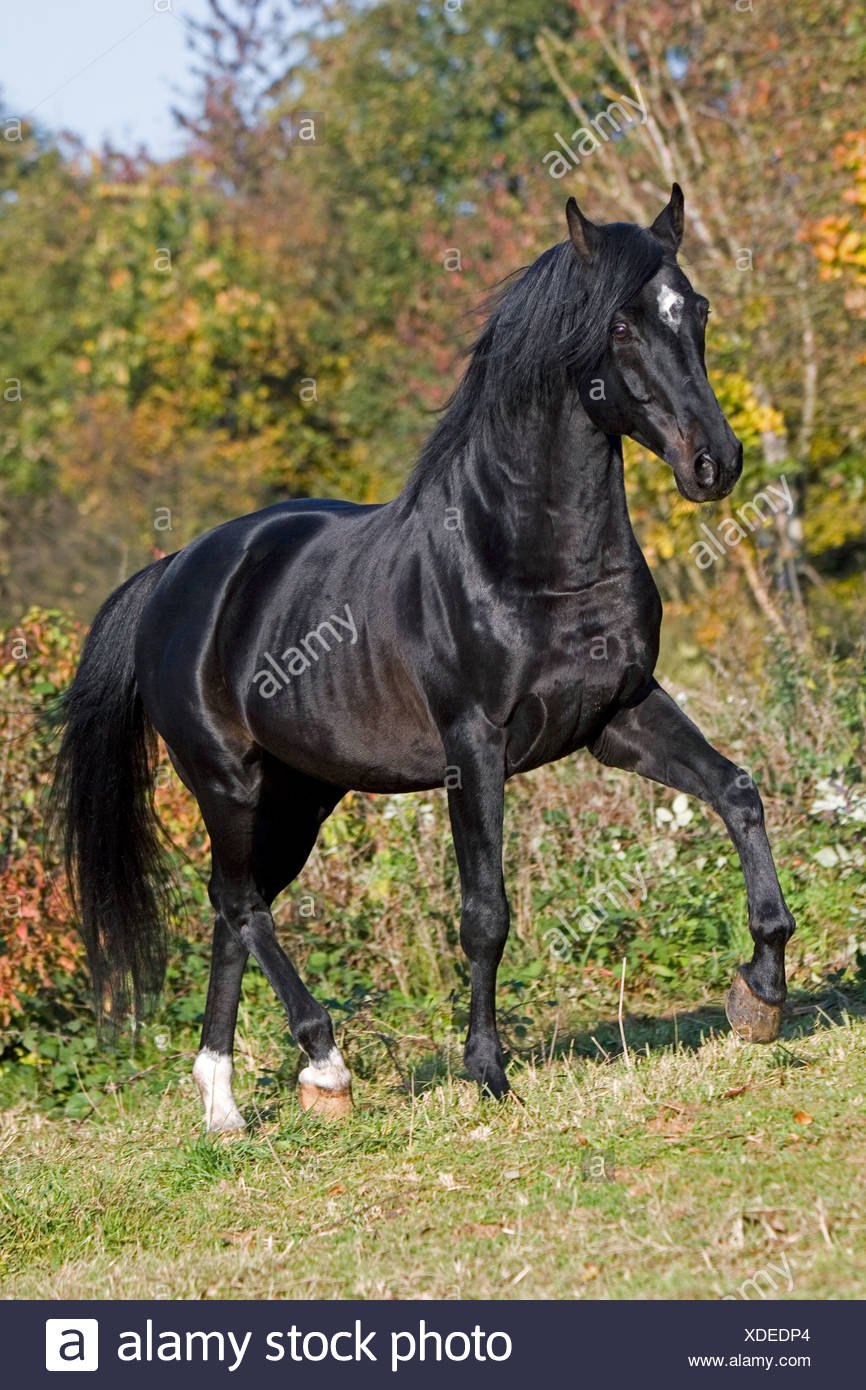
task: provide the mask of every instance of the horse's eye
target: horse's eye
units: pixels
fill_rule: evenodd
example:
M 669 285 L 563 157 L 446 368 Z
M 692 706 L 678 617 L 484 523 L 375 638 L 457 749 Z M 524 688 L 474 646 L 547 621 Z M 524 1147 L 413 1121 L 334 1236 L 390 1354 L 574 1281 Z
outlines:
M 631 336 L 631 330 L 628 324 L 621 321 L 613 323 L 611 331 L 612 337 L 620 341 L 627 341 Z

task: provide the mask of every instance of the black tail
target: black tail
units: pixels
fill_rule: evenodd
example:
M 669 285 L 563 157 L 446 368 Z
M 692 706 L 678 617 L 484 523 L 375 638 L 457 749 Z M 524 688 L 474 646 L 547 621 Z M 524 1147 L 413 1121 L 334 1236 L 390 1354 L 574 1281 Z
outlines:
M 132 1007 L 137 1016 L 161 989 L 165 973 L 167 919 L 172 897 L 171 879 L 161 853 L 161 828 L 154 808 L 152 767 L 156 736 L 141 703 L 134 668 L 134 643 L 142 611 L 171 559 L 170 555 L 139 572 L 117 589 L 99 610 L 85 644 L 76 677 L 62 699 L 61 716 L 65 728 L 56 766 L 52 797 L 53 818 L 61 830 L 70 890 L 86 949 L 99 1017 L 107 1010 L 118 1024 Z

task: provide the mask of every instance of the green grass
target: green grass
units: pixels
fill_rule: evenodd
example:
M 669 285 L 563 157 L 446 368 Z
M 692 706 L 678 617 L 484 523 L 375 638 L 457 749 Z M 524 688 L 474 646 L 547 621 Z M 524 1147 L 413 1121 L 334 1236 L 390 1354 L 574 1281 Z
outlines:
M 164 999 L 153 1017 L 113 1048 L 98 1038 L 81 969 L 24 988 L 0 1044 L 0 1293 L 6 1297 L 717 1298 L 862 1298 L 866 1292 L 866 851 L 863 844 L 866 702 L 861 663 L 821 667 L 819 683 L 781 657 L 763 699 L 727 679 L 688 694 L 688 709 L 760 782 L 781 880 L 799 926 L 786 952 L 791 998 L 780 1044 L 750 1049 L 729 1035 L 721 1004 L 736 963 L 751 955 L 742 872 L 720 822 L 698 803 L 578 757 L 519 779 L 508 788 L 505 860 L 513 923 L 496 996 L 517 1102 L 485 1103 L 460 1075 L 469 975 L 457 941 L 459 891 L 444 796 L 348 798 L 276 913 L 282 941 L 313 991 L 329 1008 L 355 1081 L 356 1113 L 342 1126 L 301 1114 L 293 1089 L 298 1063 L 275 998 L 255 966 L 246 971 L 236 1057 L 238 1098 L 250 1122 L 242 1138 L 206 1139 L 190 1074 L 207 986 L 209 922 L 203 856 L 181 868 L 188 919 L 173 950 Z M 627 1058 L 616 1017 L 624 962 Z M 564 925 L 573 933 L 565 960 L 550 951 Z
M 186 1057 L 167 1059 L 159 1073 L 161 1095 L 135 1081 L 92 1099 L 94 1108 L 81 1120 L 51 1119 L 25 1103 L 3 1114 L 0 1192 L 0 1266 L 4 1298 L 701 1298 L 738 1297 L 861 1298 L 866 1290 L 866 1023 L 859 991 L 838 986 L 816 999 L 797 998 L 777 1046 L 748 1048 L 727 1032 L 719 1008 L 626 1019 L 627 1060 L 620 1051 L 615 1017 L 566 1031 L 512 1062 L 511 1079 L 524 1104 L 483 1101 L 458 1072 L 458 1036 L 434 1021 L 438 1047 L 406 1073 L 381 1050 L 378 1071 L 356 1082 L 356 1111 L 340 1125 L 303 1115 L 290 1088 L 261 1090 L 261 1062 L 245 1042 L 238 1059 L 237 1092 L 252 1124 L 242 1138 L 204 1138 Z M 364 1033 L 345 1039 L 352 1055 Z

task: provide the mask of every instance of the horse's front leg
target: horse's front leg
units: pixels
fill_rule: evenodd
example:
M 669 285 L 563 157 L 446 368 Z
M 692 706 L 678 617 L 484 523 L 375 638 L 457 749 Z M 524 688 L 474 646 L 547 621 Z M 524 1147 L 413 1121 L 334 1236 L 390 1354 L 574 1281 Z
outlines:
M 502 860 L 505 741 L 503 733 L 478 713 L 449 728 L 443 739 L 448 765 L 446 776 L 451 824 L 461 883 L 462 903 L 460 941 L 470 963 L 471 983 L 470 1022 L 465 1048 L 465 1061 L 469 1074 L 487 1091 L 500 1098 L 509 1090 L 496 1024 L 495 1009 L 496 975 L 509 928 L 509 907 L 504 887 Z
M 736 1033 L 751 1041 L 770 1042 L 778 1036 L 786 990 L 784 948 L 794 929 L 794 920 L 783 897 L 766 833 L 761 798 L 750 776 L 712 747 L 698 729 L 664 690 L 655 683 L 643 701 L 614 715 L 589 748 L 600 762 L 632 770 L 646 777 L 698 797 L 711 805 L 723 819 L 739 856 L 746 883 L 750 930 L 754 943 L 752 961 L 739 967 L 727 999 L 727 1015 Z

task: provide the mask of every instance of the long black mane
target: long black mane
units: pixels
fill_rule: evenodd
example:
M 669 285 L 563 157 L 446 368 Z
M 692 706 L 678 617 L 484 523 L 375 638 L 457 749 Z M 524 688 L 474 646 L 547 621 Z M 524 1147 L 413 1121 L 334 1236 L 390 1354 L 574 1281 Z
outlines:
M 576 380 L 602 358 L 612 318 L 656 272 L 665 256 L 660 242 L 647 231 L 629 222 L 599 226 L 599 243 L 590 267 L 582 262 L 569 239 L 550 248 L 528 267 L 508 278 L 484 303 L 490 317 L 470 350 L 467 369 L 420 453 L 409 484 L 410 490 L 443 469 L 471 444 L 486 451 L 495 447 L 497 428 L 511 429 L 515 416 L 559 398 L 567 379 Z

